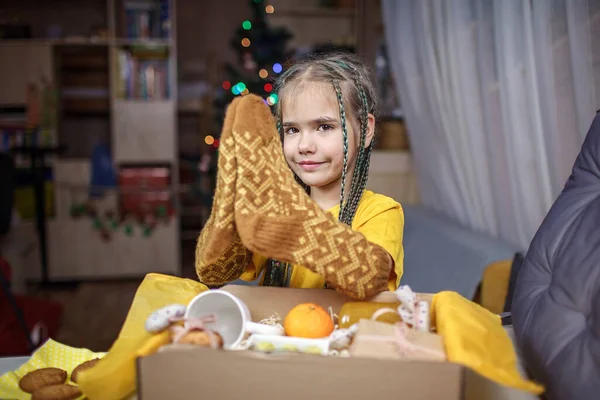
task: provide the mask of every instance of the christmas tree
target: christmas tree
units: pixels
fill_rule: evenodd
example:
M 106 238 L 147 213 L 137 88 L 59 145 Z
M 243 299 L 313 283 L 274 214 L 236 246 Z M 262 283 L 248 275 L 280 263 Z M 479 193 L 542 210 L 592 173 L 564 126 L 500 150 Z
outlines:
M 215 115 L 220 127 L 224 118 L 226 106 L 232 101 L 235 96 L 241 96 L 251 93 L 259 95 L 264 99 L 266 103 L 272 106 L 278 102 L 277 94 L 273 93 L 275 80 L 284 70 L 286 61 L 289 55 L 286 51 L 286 44 L 293 37 L 285 27 L 275 28 L 268 25 L 267 16 L 275 11 L 273 6 L 266 3 L 262 0 L 249 0 L 252 11 L 252 18 L 242 22 L 229 43 L 238 55 L 237 65 L 228 64 L 225 68 L 227 78 L 222 84 L 222 90 L 215 102 L 216 109 Z

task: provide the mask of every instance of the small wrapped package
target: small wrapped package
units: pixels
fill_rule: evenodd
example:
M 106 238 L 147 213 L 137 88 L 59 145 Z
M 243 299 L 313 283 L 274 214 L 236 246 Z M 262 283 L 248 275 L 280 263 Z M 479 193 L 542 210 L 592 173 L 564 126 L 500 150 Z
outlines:
M 446 357 L 442 337 L 434 333 L 410 328 L 404 323 L 391 324 L 365 319 L 361 319 L 358 324 L 358 330 L 350 349 L 350 355 L 354 357 L 364 357 L 386 359 L 420 360 L 431 361 L 445 361 Z

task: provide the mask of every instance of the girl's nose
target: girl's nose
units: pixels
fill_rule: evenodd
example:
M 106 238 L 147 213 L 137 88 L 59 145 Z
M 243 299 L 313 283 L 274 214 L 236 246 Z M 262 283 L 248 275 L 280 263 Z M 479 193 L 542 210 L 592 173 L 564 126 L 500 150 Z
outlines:
M 298 149 L 299 153 L 304 154 L 310 154 L 314 153 L 316 148 L 314 140 L 313 135 L 306 133 L 302 133 L 300 136 L 298 143 Z

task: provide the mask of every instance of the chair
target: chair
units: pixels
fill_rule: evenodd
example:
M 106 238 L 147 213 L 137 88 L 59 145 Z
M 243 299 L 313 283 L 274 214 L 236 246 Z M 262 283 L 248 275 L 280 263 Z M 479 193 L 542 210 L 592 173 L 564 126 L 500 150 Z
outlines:
M 490 264 L 484 270 L 480 287 L 480 293 L 479 304 L 490 311 L 496 314 L 511 313 L 512 301 L 516 279 L 520 269 L 524 257 L 522 253 L 516 253 L 512 259 L 501 260 Z

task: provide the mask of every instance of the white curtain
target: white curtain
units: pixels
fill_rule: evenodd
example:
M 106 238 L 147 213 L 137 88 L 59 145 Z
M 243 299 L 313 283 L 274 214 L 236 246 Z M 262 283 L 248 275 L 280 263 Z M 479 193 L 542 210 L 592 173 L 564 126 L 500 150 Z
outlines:
M 565 183 L 591 122 L 600 106 L 600 0 L 382 0 L 382 10 L 389 58 L 398 94 L 408 127 L 423 203 L 479 231 L 486 232 L 526 249 L 540 223 Z

